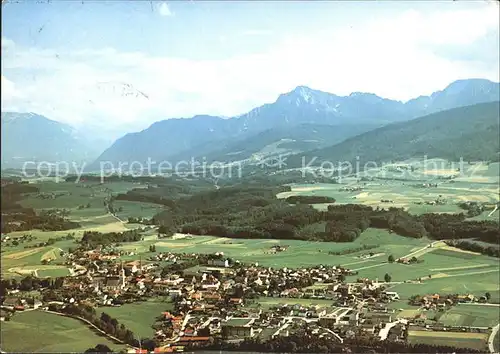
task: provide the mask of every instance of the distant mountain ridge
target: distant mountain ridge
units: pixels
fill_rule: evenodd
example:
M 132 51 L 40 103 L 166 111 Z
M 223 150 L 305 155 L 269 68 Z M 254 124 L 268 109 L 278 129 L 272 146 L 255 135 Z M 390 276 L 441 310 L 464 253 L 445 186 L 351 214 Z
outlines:
M 387 124 L 405 121 L 428 114 L 466 105 L 500 100 L 500 84 L 483 79 L 457 80 L 431 96 L 420 96 L 405 103 L 380 97 L 371 93 L 354 92 L 347 96 L 341 96 L 301 86 L 279 96 L 274 103 L 265 104 L 246 113 L 232 118 L 201 115 L 190 118 L 169 119 L 156 122 L 143 131 L 126 134 L 103 151 L 104 145 L 100 142 L 89 139 L 90 132 L 78 131 L 69 126 L 34 113 L 2 112 L 2 162 L 5 167 L 19 166 L 22 161 L 35 159 L 49 161 L 94 161 L 92 168 L 98 169 L 100 161 L 120 162 L 145 161 L 150 158 L 156 161 L 172 161 L 205 157 L 209 160 L 234 161 L 278 153 L 292 154 L 325 147 Z
M 313 124 L 343 127 L 355 125 L 379 126 L 395 122 L 405 121 L 431 113 L 472 104 L 500 100 L 500 84 L 483 79 L 457 80 L 444 89 L 429 96 L 421 96 L 405 103 L 380 97 L 374 94 L 356 92 L 346 96 L 340 96 L 300 86 L 290 92 L 280 95 L 275 102 L 258 107 L 245 114 L 229 119 L 211 116 L 197 116 L 186 119 L 170 119 L 157 122 L 141 132 L 127 134 L 119 139 L 114 144 L 104 151 L 96 161 L 94 167 L 101 161 L 119 162 L 144 161 L 149 157 L 154 160 L 167 160 L 188 154 L 193 155 L 197 148 L 203 148 L 196 156 L 212 153 L 225 143 L 234 144 L 238 141 L 250 141 L 254 135 L 258 139 L 257 135 L 265 131 L 274 129 L 281 130 L 304 124 Z M 354 136 L 346 133 L 344 139 Z
M 85 137 L 79 132 L 71 126 L 55 121 L 34 113 L 1 112 L 1 156 L 2 168 L 18 168 L 23 166 L 24 162 L 29 161 L 54 163 L 59 161 L 76 162 L 80 162 L 93 159 L 99 154 L 99 146 Z

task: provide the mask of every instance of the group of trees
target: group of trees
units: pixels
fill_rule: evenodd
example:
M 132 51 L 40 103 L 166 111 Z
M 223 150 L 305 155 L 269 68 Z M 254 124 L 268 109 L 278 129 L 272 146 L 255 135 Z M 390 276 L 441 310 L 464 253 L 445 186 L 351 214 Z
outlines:
M 292 204 L 312 204 L 331 203 L 335 203 L 336 199 L 332 197 L 322 196 L 312 196 L 298 195 L 296 196 L 291 196 L 287 198 L 286 197 L 286 202 Z
M 467 215 L 468 217 L 472 217 L 480 215 L 484 210 L 484 209 L 483 205 L 477 202 L 464 202 L 458 204 L 459 207 L 467 211 Z
M 329 251 L 328 254 L 333 255 L 345 255 L 355 253 L 362 251 L 378 248 L 381 245 L 372 245 L 363 244 L 363 245 L 358 247 L 345 249 L 344 250 L 336 251 Z M 370 255 L 374 254 L 370 251 Z
M 0 280 L 0 297 L 5 296 L 9 290 L 14 290 L 29 291 L 36 290 L 42 288 L 54 289 L 58 289 L 62 287 L 64 282 L 64 278 L 60 277 L 54 278 L 38 278 L 31 276 L 27 276 L 18 281 L 16 278 L 8 278 Z
M 139 224 L 150 225 L 154 225 L 154 220 L 143 217 L 128 217 L 127 222 L 133 224 Z
M 34 211 L 28 210 L 30 211 L 12 214 L 6 214 L 2 216 L 1 225 L 1 233 L 7 233 L 17 231 L 25 231 L 34 229 L 38 229 L 44 231 L 62 231 L 80 227 L 80 224 L 58 216 L 45 216 L 37 215 Z
M 81 240 L 80 239 L 80 244 L 86 248 L 94 248 L 100 245 L 108 245 L 116 243 L 125 242 L 130 242 L 141 241 L 142 237 L 139 231 L 135 230 L 127 230 L 129 231 L 119 232 L 102 233 L 95 231 L 85 231 Z
M 97 344 L 96 346 L 88 349 L 83 353 L 113 353 L 113 350 L 107 346 L 102 344 Z

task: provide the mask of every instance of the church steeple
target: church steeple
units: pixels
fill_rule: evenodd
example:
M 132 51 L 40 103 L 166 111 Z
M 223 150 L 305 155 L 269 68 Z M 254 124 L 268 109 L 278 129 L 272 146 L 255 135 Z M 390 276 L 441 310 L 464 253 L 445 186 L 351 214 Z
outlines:
M 121 287 L 124 288 L 125 288 L 126 284 L 126 280 L 125 271 L 123 265 L 123 261 L 121 261 L 121 280 L 122 282 Z

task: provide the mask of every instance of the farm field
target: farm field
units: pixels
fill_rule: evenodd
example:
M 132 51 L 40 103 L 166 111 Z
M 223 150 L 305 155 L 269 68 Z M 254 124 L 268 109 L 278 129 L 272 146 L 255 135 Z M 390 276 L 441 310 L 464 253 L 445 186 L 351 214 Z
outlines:
M 408 341 L 413 344 L 421 343 L 428 344 L 448 346 L 454 346 L 458 348 L 467 348 L 479 350 L 483 350 L 487 347 L 488 333 L 475 333 L 453 332 L 440 332 L 420 330 L 410 330 L 408 334 Z
M 53 277 L 69 275 L 68 267 L 58 264 L 60 248 L 51 246 L 43 247 L 25 249 L 21 248 L 5 250 L 2 254 L 2 266 L 1 268 L 2 276 L 26 276 L 38 272 L 38 276 L 43 277 Z M 43 265 L 41 261 L 48 258 L 52 259 L 52 263 L 48 265 Z
M 155 323 L 155 319 L 163 313 L 163 312 L 172 310 L 172 303 L 158 300 L 148 301 L 130 304 L 126 304 L 119 307 L 100 307 L 96 309 L 99 314 L 104 312 L 112 317 L 117 319 L 119 323 L 125 325 L 125 327 L 129 329 L 137 336 L 143 338 L 149 338 L 153 336 L 154 332 L 153 328 L 151 326 Z
M 425 279 L 421 284 L 404 283 L 392 286 L 390 290 L 395 291 L 400 295 L 401 299 L 398 303 L 398 307 L 409 307 L 414 308 L 413 306 L 405 305 L 405 301 L 413 295 L 421 295 L 437 293 L 444 293 L 448 294 L 459 293 L 461 294 L 466 293 L 473 294 L 476 296 L 482 296 L 488 291 L 491 295 L 490 303 L 499 303 L 499 285 L 498 281 L 499 273 L 497 271 L 483 274 L 477 274 L 464 272 L 464 275 L 454 277 Z
M 123 193 L 135 188 L 139 188 L 144 187 L 139 184 L 128 182 L 107 182 L 103 184 L 96 182 L 82 182 L 78 183 L 70 182 L 62 182 L 58 183 L 45 181 L 38 183 L 32 183 L 40 189 L 39 194 L 33 193 L 25 195 L 20 202 L 21 205 L 39 210 L 46 209 L 60 208 L 68 209 L 70 213 L 69 219 L 80 222 L 85 221 L 91 221 L 95 220 L 97 225 L 107 224 L 108 220 L 100 220 L 101 216 L 108 215 L 104 205 L 104 200 L 112 194 Z M 41 198 L 41 195 L 56 195 L 56 198 Z
M 97 344 L 103 344 L 117 351 L 124 349 L 124 345 L 114 343 L 94 331 L 78 320 L 40 311 L 30 311 L 28 312 L 17 313 L 9 322 L 2 322 L 1 331 L 1 336 L 2 350 L 9 352 L 18 352 L 22 353 L 31 352 L 53 353 L 62 352 L 82 352 L 91 347 L 93 347 Z
M 404 208 L 413 214 L 434 213 L 455 213 L 464 212 L 456 204 L 465 201 L 472 201 L 496 203 L 499 201 L 499 194 L 498 185 L 491 185 L 482 183 L 466 182 L 458 182 L 452 183 L 432 180 L 427 182 L 438 183 L 438 187 L 426 188 L 419 188 L 414 186 L 417 182 L 405 181 L 377 181 L 334 184 L 292 185 L 292 191 L 279 193 L 277 198 L 286 198 L 293 195 L 322 196 L 332 197 L 336 199 L 336 204 L 360 204 L 383 208 L 394 207 Z M 364 190 L 352 192 L 340 191 L 338 189 L 349 186 L 362 186 Z M 446 205 L 427 205 L 423 202 L 432 202 L 440 197 L 446 199 Z M 323 210 L 328 207 L 329 203 L 312 205 L 318 209 Z M 489 212 L 481 217 L 487 220 L 494 220 L 494 214 L 488 218 Z M 389 199 L 394 203 L 382 203 L 381 199 Z
M 157 252 L 212 253 L 222 251 L 226 255 L 234 258 L 243 262 L 257 262 L 262 265 L 274 267 L 295 267 L 310 266 L 319 264 L 330 265 L 348 265 L 352 267 L 359 264 L 361 266 L 380 263 L 391 253 L 398 257 L 406 255 L 414 249 L 421 248 L 428 244 L 429 240 L 406 238 L 391 234 L 385 230 L 369 229 L 353 242 L 349 243 L 319 242 L 296 240 L 242 239 L 233 239 L 208 236 L 191 236 L 175 239 L 170 238 L 158 240 L 145 241 L 130 243 L 121 246 L 122 249 L 138 252 L 147 252 L 150 244 L 155 244 Z M 365 245 L 374 245 L 379 247 L 366 251 L 357 251 L 353 253 L 344 255 L 329 255 L 330 251 L 335 252 L 355 249 Z M 366 254 L 370 251 L 377 253 L 387 253 L 385 257 L 381 256 L 366 260 L 358 257 L 362 254 Z M 270 248 L 275 245 L 289 246 L 288 250 L 277 253 L 271 253 Z
M 474 274 L 483 276 L 490 273 L 494 273 L 498 277 L 499 268 L 497 259 L 491 257 L 480 255 L 472 255 L 467 253 L 451 251 L 446 250 L 447 254 L 438 254 L 445 250 L 435 249 L 417 257 L 422 263 L 407 264 L 409 265 L 396 263 L 374 264 L 368 264 L 358 268 L 352 268 L 359 271 L 359 276 L 365 277 L 382 279 L 387 272 L 391 276 L 391 280 L 397 282 L 412 279 L 422 278 L 426 282 L 433 279 L 446 278 L 451 277 L 450 282 L 456 282 L 461 280 L 457 278 L 468 275 L 473 276 Z M 462 291 L 467 290 L 465 286 Z M 468 262 L 464 265 L 464 261 Z M 491 290 L 498 290 L 498 288 Z
M 286 198 L 293 195 L 309 195 L 335 197 L 336 204 L 355 203 L 384 208 L 390 207 L 398 207 L 407 209 L 410 213 L 419 214 L 432 212 L 441 213 L 457 213 L 463 211 L 456 204 L 465 201 L 472 201 L 496 203 L 500 200 L 498 183 L 499 179 L 499 163 L 488 164 L 480 162 L 472 164 L 448 161 L 440 159 L 412 159 L 396 164 L 388 164 L 382 167 L 360 172 L 357 177 L 366 179 L 362 180 L 352 176 L 347 176 L 340 179 L 338 184 L 321 183 L 317 184 L 291 184 L 292 191 L 278 194 L 278 198 Z M 477 217 L 478 220 L 498 220 L 498 211 L 489 216 L 490 211 Z M 448 202 L 444 205 L 437 205 L 415 204 L 435 200 L 440 196 Z M 362 186 L 363 190 L 350 192 L 340 191 L 342 187 Z M 326 209 L 329 204 L 315 204 L 315 208 L 322 210 Z M 395 170 L 401 166 L 407 168 L 413 167 L 415 171 Z M 437 187 L 422 187 L 423 183 L 437 184 Z M 380 199 L 390 199 L 393 203 L 381 203 Z M 444 176 L 455 176 L 453 180 L 441 178 Z
M 493 327 L 498 324 L 500 307 L 496 306 L 476 304 L 460 304 L 453 307 L 439 318 L 439 322 L 445 325 L 456 326 L 490 327 Z

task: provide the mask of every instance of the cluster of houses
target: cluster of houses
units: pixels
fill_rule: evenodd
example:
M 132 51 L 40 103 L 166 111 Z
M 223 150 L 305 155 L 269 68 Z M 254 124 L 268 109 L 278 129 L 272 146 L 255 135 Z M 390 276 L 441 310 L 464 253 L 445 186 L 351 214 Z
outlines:
M 401 257 L 396 260 L 397 263 L 406 264 L 411 264 L 421 262 L 424 260 L 419 260 L 418 258 L 414 257 L 409 258 Z
M 227 258 L 222 252 L 211 255 L 203 255 L 172 253 L 157 253 L 148 260 L 122 261 L 111 251 L 99 249 L 91 251 L 79 251 L 67 255 L 68 262 L 85 270 L 85 274 L 65 278 L 61 289 L 44 293 L 45 304 L 37 300 L 23 297 L 19 292 L 9 295 L 2 304 L 2 320 L 7 320 L 13 312 L 45 307 L 54 302 L 63 306 L 69 303 L 84 303 L 95 307 L 118 306 L 159 296 L 169 296 L 175 305 L 174 310 L 158 313 L 158 319 L 152 319 L 152 334 L 159 345 L 155 352 L 168 352 L 179 351 L 186 346 L 204 346 L 217 338 L 228 341 L 240 341 L 249 337 L 270 338 L 276 336 L 287 336 L 305 325 L 316 334 L 340 342 L 361 334 L 384 340 L 404 340 L 409 323 L 397 318 L 389 303 L 400 300 L 397 292 L 385 291 L 384 283 L 364 278 L 358 279 L 354 282 L 345 282 L 345 277 L 357 274 L 345 267 L 320 265 L 299 269 L 262 267 L 257 264 L 245 265 Z M 412 297 L 411 304 L 430 309 L 451 306 L 459 302 L 476 301 L 474 297 L 448 296 L 435 295 Z M 199 258 L 198 265 L 166 272 L 161 265 L 175 263 L 179 265 Z M 315 299 L 321 305 L 311 305 L 306 299 Z M 422 319 L 415 318 L 416 323 Z
M 353 192 L 362 191 L 363 189 L 363 187 L 359 186 L 345 186 L 340 188 L 339 191 L 344 192 Z
M 422 183 L 414 185 L 414 187 L 419 188 L 437 188 L 438 186 L 438 184 L 436 183 Z
M 57 192 L 41 192 L 36 194 L 35 197 L 41 199 L 54 199 L 65 196 L 71 195 L 71 192 L 65 191 L 61 191 Z
M 412 296 L 409 301 L 409 304 L 427 309 L 436 309 L 442 311 L 452 306 L 462 303 L 487 302 L 486 296 L 477 297 L 471 294 L 448 294 L 444 295 L 436 294 L 431 294 L 429 295 L 420 295 Z
M 394 202 L 393 200 L 385 199 L 381 199 L 380 202 L 383 203 L 394 203 Z
M 270 253 L 277 253 L 285 251 L 290 247 L 287 245 L 275 245 L 270 248 Z
M 447 204 L 447 200 L 440 195 L 436 199 L 432 200 L 422 201 L 415 201 L 414 204 L 420 205 L 424 204 L 427 205 L 445 205 Z

